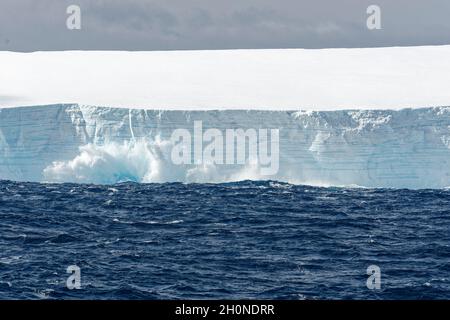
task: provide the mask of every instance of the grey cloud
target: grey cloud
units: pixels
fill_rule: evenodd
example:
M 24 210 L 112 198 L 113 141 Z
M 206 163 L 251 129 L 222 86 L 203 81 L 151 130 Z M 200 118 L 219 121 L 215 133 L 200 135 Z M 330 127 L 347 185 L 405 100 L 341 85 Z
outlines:
M 284 48 L 367 47 L 380 46 L 450 44 L 450 1 L 446 0 L 314 0 L 97 0 L 1 0 L 0 5 L 0 50 L 30 51 L 41 50 L 93 49 L 98 50 L 152 50 L 197 49 L 261 48 Z M 66 6 L 77 3 L 82 9 L 82 31 L 69 31 L 66 27 Z M 366 28 L 366 8 L 371 4 L 378 4 L 382 9 L 382 30 L 370 31 Z

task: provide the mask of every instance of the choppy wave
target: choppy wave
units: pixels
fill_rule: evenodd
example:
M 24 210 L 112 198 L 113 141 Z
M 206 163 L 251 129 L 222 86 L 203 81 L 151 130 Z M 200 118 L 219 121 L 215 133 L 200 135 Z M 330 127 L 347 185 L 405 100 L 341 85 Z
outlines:
M 0 299 L 300 299 L 450 299 L 450 193 L 444 190 L 403 190 L 324 188 L 292 185 L 273 181 L 218 184 L 193 184 L 171 183 L 155 184 L 123 183 L 112 186 L 83 184 L 49 184 L 0 181 Z M 66 269 L 70 264 L 81 267 L 81 290 L 69 290 L 66 286 Z M 366 285 L 369 265 L 378 265 L 381 271 L 381 290 L 369 290 Z

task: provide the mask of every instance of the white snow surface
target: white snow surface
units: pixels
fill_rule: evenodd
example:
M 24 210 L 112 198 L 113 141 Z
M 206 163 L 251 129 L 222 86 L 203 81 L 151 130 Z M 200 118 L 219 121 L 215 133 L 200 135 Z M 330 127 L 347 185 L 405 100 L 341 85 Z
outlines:
M 402 47 L 355 49 L 322 49 L 318 50 L 296 49 L 140 52 L 104 51 L 76 51 L 24 53 L 0 52 L 0 107 L 7 107 L 70 103 L 130 108 L 180 110 L 235 109 L 289 110 L 394 109 L 450 105 L 450 45 L 442 46 Z

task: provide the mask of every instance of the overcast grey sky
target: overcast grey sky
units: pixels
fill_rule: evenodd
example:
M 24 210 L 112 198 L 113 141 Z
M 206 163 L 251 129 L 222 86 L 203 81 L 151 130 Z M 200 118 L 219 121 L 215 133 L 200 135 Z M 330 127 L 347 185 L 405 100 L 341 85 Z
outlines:
M 198 49 L 262 48 L 312 48 L 392 46 L 450 44 L 450 0 L 237 0 L 0 0 L 0 50 L 22 51 L 78 49 L 83 50 L 143 50 Z M 382 30 L 369 30 L 366 25 L 366 8 L 373 3 L 381 7 Z M 73 4 L 81 6 L 81 30 L 68 30 L 66 26 L 66 7 Z

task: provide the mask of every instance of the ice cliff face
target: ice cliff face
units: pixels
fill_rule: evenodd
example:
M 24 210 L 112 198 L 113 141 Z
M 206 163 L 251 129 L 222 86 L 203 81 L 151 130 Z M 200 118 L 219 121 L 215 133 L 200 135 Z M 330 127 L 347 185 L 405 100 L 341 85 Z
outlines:
M 417 109 L 362 111 L 238 111 L 166 111 L 99 107 L 70 104 L 0 109 L 0 179 L 35 181 L 111 183 L 130 180 L 140 182 L 221 182 L 248 179 L 267 179 L 306 184 L 319 185 L 409 188 L 442 188 L 450 186 L 450 107 L 441 107 Z M 202 121 L 204 127 L 225 130 L 230 128 L 279 129 L 279 170 L 274 176 L 261 176 L 258 164 L 234 165 L 175 165 L 171 158 L 172 143 L 169 138 L 175 129 L 183 128 L 192 131 L 195 121 Z

